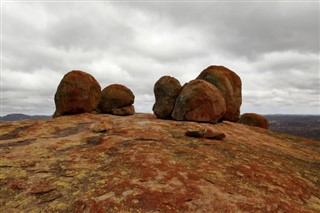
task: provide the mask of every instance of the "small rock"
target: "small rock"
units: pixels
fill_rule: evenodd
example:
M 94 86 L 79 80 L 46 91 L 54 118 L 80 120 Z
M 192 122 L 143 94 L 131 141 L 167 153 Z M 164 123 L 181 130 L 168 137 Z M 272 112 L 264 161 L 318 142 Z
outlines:
M 187 131 L 185 134 L 186 136 L 199 138 L 203 138 L 204 136 L 204 131 L 202 130 L 196 130 L 194 131 Z
M 104 132 L 108 130 L 112 129 L 113 125 L 113 122 L 112 121 L 102 120 L 104 121 L 97 122 L 90 125 L 90 127 L 91 131 L 96 132 Z
M 200 129 L 202 130 L 198 130 L 188 131 L 185 133 L 185 135 L 190 137 L 203 138 L 211 139 L 220 140 L 226 137 L 224 133 L 218 132 L 214 132 L 210 130 L 206 129 Z
M 226 137 L 224 133 L 218 132 L 214 132 L 210 130 L 205 130 L 204 133 L 204 137 L 208 139 L 212 139 L 221 140 Z

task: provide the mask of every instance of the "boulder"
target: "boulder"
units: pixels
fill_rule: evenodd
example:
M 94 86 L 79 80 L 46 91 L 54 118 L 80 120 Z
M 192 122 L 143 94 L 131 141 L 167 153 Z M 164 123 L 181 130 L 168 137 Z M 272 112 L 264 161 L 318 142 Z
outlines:
M 223 66 L 210 66 L 201 72 L 197 79 L 202 79 L 207 81 L 217 87 L 222 93 L 226 102 L 226 112 L 222 119 L 235 122 L 239 121 L 240 113 L 240 108 L 242 101 L 241 89 L 242 85 L 240 77 L 234 72 Z
M 179 81 L 173 77 L 167 76 L 163 76 L 155 83 L 154 88 L 154 92 L 156 101 L 153 107 L 153 111 L 156 116 L 163 119 L 172 117 L 171 116 L 171 114 L 174 107 L 175 101 L 179 94 L 181 89 L 181 86 Z
M 87 73 L 82 71 L 77 70 L 73 70 L 66 74 L 61 81 L 58 87 L 54 98 L 55 102 L 56 110 L 53 116 L 56 117 L 64 115 L 81 113 L 94 111 L 96 109 L 101 93 L 101 88 L 99 84 L 94 77 Z
M 203 122 L 216 123 L 221 120 L 226 111 L 226 106 L 225 101 L 222 94 L 216 87 L 209 83 L 203 80 L 193 80 L 188 83 L 184 85 L 179 95 L 176 100 L 174 108 L 172 113 L 172 117 L 176 120 L 186 120 L 190 121 Z
M 108 113 L 112 114 L 115 109 L 119 109 L 125 107 L 130 106 L 134 103 L 134 99 L 135 97 L 131 90 L 128 88 L 122 85 L 118 84 L 112 84 L 103 89 L 102 91 L 100 100 L 98 104 L 98 110 L 102 113 Z
M 261 115 L 254 113 L 246 113 L 242 115 L 241 114 L 240 123 L 241 123 L 246 125 L 258 127 L 266 129 L 270 128 L 269 127 L 269 123 L 267 119 Z

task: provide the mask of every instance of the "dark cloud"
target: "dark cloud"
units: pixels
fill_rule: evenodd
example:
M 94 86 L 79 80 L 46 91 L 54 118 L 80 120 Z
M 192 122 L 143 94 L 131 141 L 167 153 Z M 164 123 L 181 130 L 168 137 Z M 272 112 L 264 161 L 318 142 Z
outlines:
M 119 83 L 128 86 L 134 93 L 136 97 L 135 105 L 138 111 L 150 112 L 154 101 L 153 85 L 163 75 L 175 76 L 183 84 L 197 77 L 200 72 L 212 63 L 226 66 L 238 73 L 243 82 L 243 112 L 250 111 L 261 113 L 319 113 L 319 80 L 319 2 L 182 2 L 176 1 L 171 3 L 165 2 L 75 2 L 30 2 L 2 3 L 2 53 L 3 51 L 1 78 L 1 114 L 20 112 L 32 114 L 51 114 L 54 110 L 53 96 L 58 85 L 65 72 L 75 69 L 83 70 L 95 76 L 103 88 L 111 83 Z
M 159 17 L 170 19 L 177 26 L 188 26 L 205 35 L 209 48 L 213 51 L 219 50 L 225 53 L 232 54 L 242 57 L 256 57 L 264 53 L 272 51 L 281 51 L 294 50 L 306 52 L 319 53 L 319 3 L 313 2 L 261 2 L 257 1 L 255 2 L 231 2 L 227 3 L 219 2 L 194 2 L 184 3 L 178 2 L 170 4 L 159 3 L 139 4 L 130 3 L 130 7 L 142 8 L 147 11 L 158 14 Z

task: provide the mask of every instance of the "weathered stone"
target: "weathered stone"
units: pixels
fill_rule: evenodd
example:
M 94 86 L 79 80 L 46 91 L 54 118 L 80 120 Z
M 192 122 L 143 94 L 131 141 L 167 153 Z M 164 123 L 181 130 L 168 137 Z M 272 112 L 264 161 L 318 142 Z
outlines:
M 173 77 L 167 76 L 163 76 L 155 83 L 154 88 L 154 92 L 156 101 L 153 107 L 153 111 L 156 116 L 163 119 L 170 118 L 171 116 L 172 111 L 174 107 L 175 101 L 179 94 L 181 89 L 181 86 L 179 81 Z
M 112 114 L 122 116 L 126 116 L 135 114 L 135 109 L 133 105 L 129 105 L 131 106 L 121 107 L 123 108 L 112 109 Z
M 74 70 L 65 75 L 61 81 L 59 85 L 55 94 L 55 100 L 56 110 L 52 117 L 58 117 L 64 115 L 82 113 L 87 112 L 91 112 L 96 109 L 97 104 L 99 100 L 101 92 L 101 88 L 98 82 L 94 78 L 94 77 L 87 73 L 82 71 Z
M 254 113 L 246 113 L 242 115 L 241 114 L 240 123 L 241 123 L 246 125 L 258 127 L 266 129 L 270 128 L 269 127 L 269 123 L 267 119 L 261 115 Z
M 184 85 L 179 95 L 176 100 L 173 112 L 172 113 L 172 118 L 179 120 L 186 120 L 191 121 L 204 122 L 217 123 L 222 117 L 226 113 L 226 108 L 225 101 L 220 91 L 214 86 L 206 81 L 202 80 L 194 80 L 185 85 Z
M 134 95 L 130 89 L 122 85 L 118 84 L 113 84 L 108 86 L 102 90 L 101 97 L 98 106 L 99 111 L 102 113 L 112 113 L 112 110 L 121 108 L 129 106 L 133 104 L 135 96 Z
M 191 137 L 199 138 L 203 138 L 204 136 L 204 131 L 202 130 L 189 130 L 185 132 L 185 135 Z
M 224 120 L 235 122 L 239 121 L 240 113 L 240 109 L 242 102 L 242 94 L 241 89 L 242 85 L 240 77 L 234 72 L 227 68 L 223 66 L 210 66 L 201 72 L 197 79 L 202 79 L 207 81 L 217 87 L 222 93 L 226 102 L 226 112 L 223 117 Z

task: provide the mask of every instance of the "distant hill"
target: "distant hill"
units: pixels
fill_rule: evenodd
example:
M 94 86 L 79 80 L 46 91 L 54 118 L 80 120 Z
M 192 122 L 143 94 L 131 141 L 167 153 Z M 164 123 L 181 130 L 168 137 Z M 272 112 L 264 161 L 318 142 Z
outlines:
M 265 116 L 269 121 L 270 124 L 269 129 L 270 130 L 282 133 L 290 134 L 299 136 L 312 139 L 315 140 L 320 141 L 320 115 L 265 115 Z
M 50 117 L 52 116 L 42 115 L 36 115 L 30 116 L 32 115 L 18 114 L 9 114 L 7 115 L 2 117 L 1 115 L 0 117 L 0 121 L 14 121 L 31 120 L 44 120 L 52 118 Z

